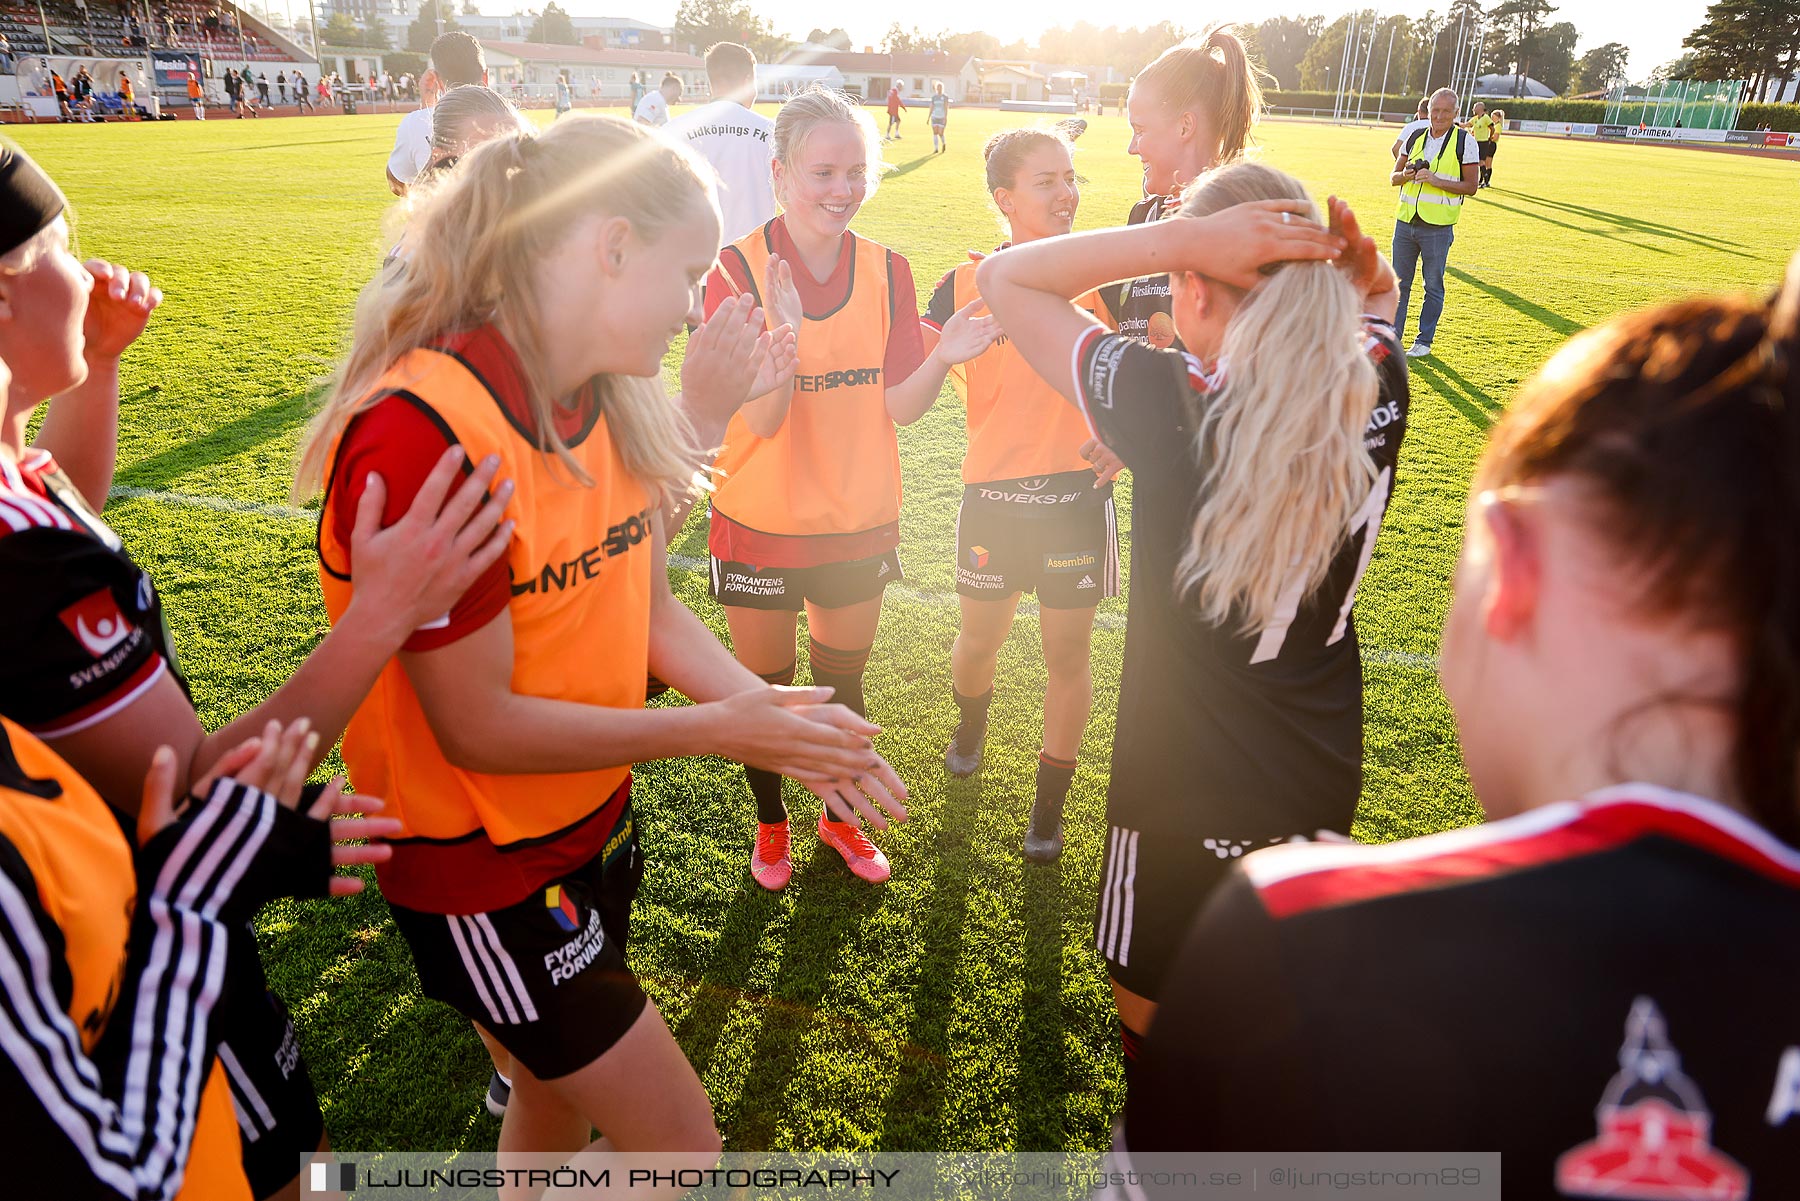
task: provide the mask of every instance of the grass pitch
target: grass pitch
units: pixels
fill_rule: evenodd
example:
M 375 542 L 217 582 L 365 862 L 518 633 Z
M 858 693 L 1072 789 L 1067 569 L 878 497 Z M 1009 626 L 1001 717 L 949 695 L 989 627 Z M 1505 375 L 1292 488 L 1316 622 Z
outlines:
M 1059 866 L 1026 868 L 1017 850 L 1031 796 L 1044 672 L 1035 617 L 1023 614 L 1002 658 L 986 768 L 970 782 L 948 781 L 939 756 L 954 724 L 947 657 L 956 622 L 951 559 L 963 437 L 961 408 L 949 389 L 935 411 L 900 434 L 906 489 L 902 549 L 909 587 L 890 591 L 867 685 L 882 748 L 913 788 L 912 821 L 882 838 L 895 870 L 880 890 L 855 882 L 806 830 L 817 809 L 794 789 L 796 876 L 782 895 L 762 893 L 745 870 L 754 814 L 738 767 L 712 759 L 644 765 L 635 794 L 650 868 L 634 914 L 632 960 L 708 1087 L 729 1149 L 1074 1149 L 1103 1147 L 1122 1094 L 1110 997 L 1091 934 L 1125 606 L 1108 601 L 1095 640 L 1096 707 L 1069 805 L 1067 849 Z M 321 381 L 342 349 L 355 293 L 381 260 L 394 117 L 322 118 L 8 129 L 63 185 L 78 211 L 81 250 L 150 271 L 168 301 L 125 364 L 118 478 L 108 518 L 159 582 L 203 721 L 213 728 L 275 689 L 326 631 L 306 514 L 285 507 L 295 450 Z M 1448 713 L 1431 671 L 1471 468 L 1487 429 L 1520 384 L 1566 337 L 1619 311 L 1688 291 L 1772 288 L 1790 251 L 1795 165 L 1743 156 L 1513 136 L 1502 139 L 1496 185 L 1466 206 L 1451 256 L 1448 306 L 1432 358 L 1413 364 L 1413 419 L 1392 507 L 1357 607 L 1367 682 L 1367 771 L 1357 833 L 1370 841 L 1420 834 L 1477 820 Z M 489 1066 L 466 1021 L 420 997 L 406 946 L 374 893 L 346 901 L 272 906 L 260 923 L 271 980 L 294 1009 L 334 1145 L 347 1149 L 493 1148 L 498 1127 L 480 1106 Z M 917 113 L 886 152 L 896 167 L 855 227 L 909 257 L 923 302 L 941 272 L 1002 236 L 982 190 L 981 144 L 1016 115 L 958 110 L 941 157 Z M 1384 242 L 1394 199 L 1386 181 L 1392 132 L 1273 122 L 1260 130 L 1266 160 L 1352 202 Z M 1091 119 L 1077 162 L 1086 179 L 1078 228 L 1119 223 L 1140 187 L 1122 119 Z M 676 591 L 722 634 L 725 623 L 696 574 L 672 570 Z M 704 520 L 696 516 L 671 550 L 704 555 Z

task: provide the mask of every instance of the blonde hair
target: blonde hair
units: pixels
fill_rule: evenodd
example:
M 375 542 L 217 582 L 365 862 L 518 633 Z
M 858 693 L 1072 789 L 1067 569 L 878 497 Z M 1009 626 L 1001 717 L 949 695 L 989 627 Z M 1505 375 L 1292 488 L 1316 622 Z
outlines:
M 571 224 L 591 215 L 624 216 L 640 241 L 653 241 L 698 203 L 714 204 L 708 176 L 688 152 L 628 121 L 605 115 L 575 115 L 558 122 L 540 135 L 516 134 L 486 142 L 466 156 L 444 184 L 423 197 L 414 216 L 405 260 L 386 269 L 364 289 L 357 307 L 351 351 L 303 449 L 295 492 L 304 498 L 321 489 L 333 446 L 354 417 L 377 402 L 381 378 L 406 354 L 456 331 L 492 323 L 518 353 L 540 452 L 555 457 L 582 486 L 592 483 L 554 428 L 554 398 L 546 387 L 533 284 L 536 265 L 558 249 Z M 660 379 L 605 374 L 592 380 L 609 430 L 627 469 L 660 502 L 696 489 L 698 455 L 689 426 L 668 401 Z
M 797 157 L 807 138 L 818 126 L 834 122 L 850 124 L 858 130 L 864 142 L 867 186 L 864 201 L 874 197 L 881 173 L 889 166 L 881 158 L 881 136 L 874 122 L 857 102 L 844 92 L 814 84 L 786 101 L 777 115 L 773 132 L 774 157 L 781 162 L 785 173 L 796 170 Z
M 1378 474 L 1363 439 L 1378 396 L 1375 369 L 1363 347 L 1360 294 L 1329 262 L 1288 262 L 1246 294 L 1225 328 L 1220 359 L 1226 377 L 1221 391 L 1208 399 L 1194 446 L 1205 473 L 1199 505 L 1175 581 L 1179 594 L 1195 596 L 1203 619 L 1220 626 L 1236 619 L 1245 634 L 1267 627 L 1297 585 L 1302 598 L 1318 588 Z M 1189 186 L 1179 216 L 1202 217 L 1244 202 L 1272 199 L 1311 200 L 1300 181 L 1265 165 L 1241 162 L 1206 174 Z
M 1148 84 L 1165 109 L 1206 115 L 1219 139 L 1215 165 L 1227 165 L 1240 159 L 1249 145 L 1251 129 L 1259 119 L 1265 101 L 1244 45 L 1230 24 L 1219 24 L 1164 51 L 1137 75 L 1132 86 Z

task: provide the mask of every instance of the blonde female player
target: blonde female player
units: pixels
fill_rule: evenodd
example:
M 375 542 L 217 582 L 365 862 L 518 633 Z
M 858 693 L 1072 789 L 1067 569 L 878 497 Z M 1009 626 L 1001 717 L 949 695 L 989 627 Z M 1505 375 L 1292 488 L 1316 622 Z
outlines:
M 1172 958 L 1196 912 L 1234 859 L 1250 848 L 1328 829 L 1348 833 L 1361 788 L 1362 673 L 1351 607 L 1386 508 L 1408 409 L 1407 379 L 1390 324 L 1398 302 L 1393 273 L 1337 201 L 1333 223 L 1347 222 L 1342 238 L 1311 223 L 1312 203 L 1297 180 L 1261 165 L 1235 164 L 1204 176 L 1187 190 L 1177 220 L 1031 243 L 988 258 L 976 272 L 983 295 L 1026 360 L 1083 412 L 1095 434 L 1133 470 L 1135 558 L 1108 801 L 1108 835 L 1096 943 L 1108 963 L 1123 1026 L 1128 1081 Z M 1063 299 L 1158 263 L 1170 266 L 1176 332 L 1193 353 L 1157 349 L 1115 333 Z M 1329 259 L 1348 241 L 1350 271 L 1312 260 Z
M 416 962 L 423 991 L 471 1018 L 511 1056 L 514 1075 L 498 1144 L 502 1151 L 578 1152 L 602 1129 L 598 1150 L 662 1150 L 710 1164 L 720 1144 L 700 1082 L 626 964 L 630 906 L 644 867 L 630 810 L 630 764 L 641 760 L 715 753 L 806 780 L 843 817 L 885 824 L 857 784 L 902 821 L 904 787 L 870 747 L 875 727 L 826 699 L 826 689 L 772 689 L 743 668 L 667 589 L 662 511 L 692 486 L 699 455 L 659 384 L 661 356 L 698 308 L 699 284 L 717 258 L 718 207 L 695 159 L 628 121 L 575 114 L 537 137 L 515 134 L 478 146 L 421 205 L 412 223 L 406 272 L 385 272 L 363 293 L 351 356 L 302 458 L 301 488 L 326 487 L 320 531 L 321 583 L 333 619 L 357 596 L 363 567 L 346 538 L 361 482 L 374 469 L 388 482 L 390 512 L 438 446 L 462 444 L 472 460 L 495 454 L 514 483 L 508 555 L 439 618 L 419 627 L 350 723 L 343 754 L 357 788 L 384 796 L 404 828 L 377 877 Z M 679 708 L 643 708 L 648 671 L 699 703 Z
M 385 531 L 376 526 L 382 484 L 373 483 L 351 534 L 372 567 L 356 605 L 281 687 L 251 710 L 209 734 L 198 719 L 154 582 L 101 517 L 112 486 L 117 448 L 120 361 L 159 309 L 162 294 L 143 273 L 71 255 L 67 205 L 61 190 L 22 152 L 0 141 L 0 362 L 11 373 L 0 430 L 0 713 L 51 745 L 116 811 L 133 815 L 158 747 L 172 749 L 179 793 L 267 722 L 308 719 L 320 736 L 308 767 L 318 764 L 410 629 L 438 613 L 501 555 L 500 506 L 481 504 L 499 462 L 474 467 L 473 488 L 457 489 L 461 457 L 447 452 L 424 466 L 430 479 L 402 520 Z M 225 1002 L 213 1016 L 222 1044 L 218 1088 L 228 1088 L 242 1118 L 240 1192 L 209 1184 L 196 1196 L 298 1197 L 301 1155 L 326 1146 L 322 1113 L 287 1010 L 266 985 L 249 922 L 231 923 Z M 35 440 L 26 442 L 28 420 L 48 400 Z
M 1154 221 L 1177 211 L 1181 191 L 1208 169 L 1236 161 L 1243 154 L 1262 106 L 1262 96 L 1243 44 L 1229 25 L 1221 25 L 1167 50 L 1137 75 L 1127 97 L 1126 112 L 1132 133 L 1127 151 L 1141 160 L 1145 198 L 1132 207 L 1127 221 L 1131 225 Z M 1170 280 L 1158 271 L 1103 290 L 1121 333 L 1145 341 L 1160 349 L 1175 345 L 1176 335 L 1171 319 Z
M 750 293 L 798 332 L 799 368 L 789 384 L 745 405 L 731 420 L 718 459 L 709 535 L 712 595 L 725 607 L 737 659 L 772 684 L 795 678 L 797 614 L 807 611 L 812 678 L 858 714 L 864 712 L 863 679 L 886 585 L 902 578 L 898 556 L 900 475 L 895 427 L 917 420 L 933 403 L 951 366 L 981 353 L 997 334 L 992 319 L 973 317 L 974 302 L 934 331 L 919 322 L 910 267 L 900 254 L 850 232 L 849 225 L 875 186 L 881 140 L 863 110 L 843 94 L 814 87 L 784 104 L 774 126 L 774 187 L 783 212 L 724 251 L 706 290 L 708 311 L 740 293 Z M 791 876 L 788 821 L 779 774 L 755 764 L 746 769 L 759 817 L 750 870 L 760 886 L 780 890 Z M 858 877 L 876 884 L 889 876 L 888 861 L 859 825 L 822 811 L 817 831 Z
M 1091 708 L 1091 632 L 1097 603 L 1118 591 L 1118 546 L 1111 483 L 1117 464 L 1089 434 L 1079 414 L 1021 358 L 1015 344 L 1003 339 L 950 373 L 965 401 L 969 442 L 962 469 L 964 491 L 957 524 L 956 573 L 962 620 L 952 652 L 953 696 L 961 717 L 944 759 L 952 776 L 971 776 L 981 763 L 999 651 L 1011 629 L 1021 592 L 1036 592 L 1047 675 L 1043 737 L 1024 855 L 1035 862 L 1053 861 L 1062 853 L 1061 815 Z M 987 187 L 1011 237 L 995 252 L 1070 232 L 1081 199 L 1070 144 L 1060 132 L 1013 128 L 991 137 L 984 150 Z M 949 271 L 934 290 L 925 319 L 928 326 L 947 322 L 960 307 L 978 299 L 973 262 Z M 1095 319 L 1110 322 L 1097 293 L 1089 291 L 1076 304 Z

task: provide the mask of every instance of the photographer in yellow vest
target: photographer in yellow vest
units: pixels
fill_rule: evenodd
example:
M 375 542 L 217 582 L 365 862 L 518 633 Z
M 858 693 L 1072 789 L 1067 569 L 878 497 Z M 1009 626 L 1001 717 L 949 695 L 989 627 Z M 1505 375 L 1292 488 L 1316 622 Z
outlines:
M 1406 353 L 1409 358 L 1428 356 L 1444 301 L 1444 273 L 1456 223 L 1465 199 L 1477 190 L 1479 164 L 1477 140 L 1455 125 L 1459 98 L 1447 88 L 1433 92 L 1429 106 L 1430 127 L 1410 133 L 1396 158 L 1390 182 L 1401 190 L 1391 259 L 1399 280 L 1399 311 L 1395 328 L 1403 338 L 1413 276 L 1422 259 L 1425 297 L 1420 310 L 1418 335 Z

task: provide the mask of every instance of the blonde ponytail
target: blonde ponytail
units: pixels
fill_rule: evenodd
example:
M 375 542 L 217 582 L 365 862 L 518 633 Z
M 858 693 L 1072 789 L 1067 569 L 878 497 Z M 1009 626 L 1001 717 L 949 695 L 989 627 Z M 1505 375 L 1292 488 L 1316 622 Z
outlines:
M 1269 626 L 1284 606 L 1318 588 L 1378 475 L 1363 438 L 1377 399 L 1377 376 L 1363 345 L 1360 295 L 1330 263 L 1287 263 L 1247 294 L 1226 327 L 1220 358 L 1226 376 L 1222 391 L 1208 398 L 1194 450 L 1206 467 L 1201 500 L 1177 575 L 1177 591 L 1194 598 L 1204 619 L 1220 626 L 1235 620 L 1246 634 Z M 1206 174 L 1187 191 L 1180 216 L 1203 216 L 1250 200 L 1309 198 L 1300 182 L 1265 165 L 1241 163 Z
M 633 124 L 610 116 L 571 116 L 537 136 L 522 132 L 485 143 L 464 157 L 450 177 L 419 200 L 407 232 L 405 257 L 387 266 L 361 293 L 354 322 L 352 349 L 303 448 L 294 492 L 301 498 L 321 490 L 330 454 L 352 419 L 379 399 L 378 383 L 405 354 L 455 332 L 492 322 L 519 355 L 541 452 L 555 457 L 582 486 L 593 483 L 555 431 L 554 404 L 543 379 L 545 355 L 538 332 L 532 281 L 536 266 L 559 245 L 572 222 L 591 215 L 624 216 L 643 240 L 653 240 L 698 203 L 711 203 L 711 184 L 688 153 Z M 686 422 L 669 402 L 659 379 L 612 375 L 593 380 L 609 430 L 628 470 L 659 502 L 697 488 L 698 453 Z
M 1249 146 L 1252 127 L 1259 121 L 1264 105 L 1263 93 L 1243 43 L 1231 25 L 1221 23 L 1164 51 L 1138 74 L 1133 86 L 1147 85 L 1167 111 L 1201 114 L 1209 121 L 1218 141 L 1213 164 L 1220 167 L 1241 159 Z

